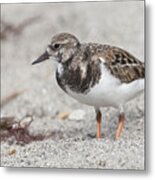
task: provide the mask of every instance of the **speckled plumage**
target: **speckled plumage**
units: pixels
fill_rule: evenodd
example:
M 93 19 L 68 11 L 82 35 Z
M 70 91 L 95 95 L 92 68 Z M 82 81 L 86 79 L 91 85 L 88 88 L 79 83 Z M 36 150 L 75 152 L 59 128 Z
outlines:
M 120 109 L 120 114 L 119 123 L 115 138 L 116 140 L 120 135 L 124 122 L 124 114 L 123 107 L 126 102 L 132 99 L 142 92 L 144 88 L 145 68 L 144 63 L 140 61 L 132 55 L 126 51 L 120 48 L 108 45 L 104 45 L 95 43 L 82 43 L 73 35 L 66 33 L 61 33 L 54 36 L 45 53 L 38 58 L 33 64 L 43 61 L 51 57 L 57 62 L 56 77 L 58 83 L 61 88 L 67 93 L 74 98 L 81 102 L 95 107 L 96 112 L 97 116 L 96 117 L 98 125 L 97 138 L 100 138 L 100 131 L 101 113 L 99 109 L 101 107 L 106 107 L 110 106 L 115 107 Z
M 57 71 L 57 80 L 60 86 L 65 90 L 65 85 L 67 85 L 74 91 L 83 93 L 84 92 L 88 92 L 89 88 L 93 87 L 96 83 L 98 83 L 101 73 L 101 71 L 99 67 L 101 63 L 103 63 L 111 73 L 113 75 L 117 78 L 123 83 L 129 83 L 137 79 L 144 78 L 145 72 L 144 63 L 143 63 L 134 57 L 129 53 L 128 52 L 117 47 L 92 43 L 87 43 L 89 44 L 82 44 L 78 47 L 76 52 L 72 58 L 64 64 L 64 75 L 59 78 L 59 75 Z
M 102 62 L 98 61 L 93 61 L 95 60 L 91 59 L 91 53 L 88 45 L 86 44 L 80 46 L 72 58 L 64 63 L 63 64 L 63 74 L 61 75 L 60 76 L 58 70 L 56 73 L 56 77 L 59 85 L 60 85 L 65 91 L 66 87 L 78 93 L 87 93 L 90 89 L 92 87 L 97 83 L 98 83 L 101 75 L 100 64 Z

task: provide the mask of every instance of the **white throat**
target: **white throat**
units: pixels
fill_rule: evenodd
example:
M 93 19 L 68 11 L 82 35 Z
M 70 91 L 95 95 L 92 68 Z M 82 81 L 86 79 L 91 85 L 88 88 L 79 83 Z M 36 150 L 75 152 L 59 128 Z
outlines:
M 62 64 L 57 62 L 56 67 L 57 71 L 60 77 L 63 73 L 64 71 L 64 68 Z

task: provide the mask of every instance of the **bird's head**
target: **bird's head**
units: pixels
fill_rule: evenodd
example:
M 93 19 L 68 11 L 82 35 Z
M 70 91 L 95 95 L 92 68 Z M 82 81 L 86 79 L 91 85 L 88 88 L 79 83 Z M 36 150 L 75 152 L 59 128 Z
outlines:
M 48 46 L 45 52 L 36 60 L 31 64 L 34 64 L 39 63 L 51 58 L 55 60 L 60 63 L 64 63 L 71 59 L 76 52 L 78 47 L 80 46 L 80 44 L 77 38 L 73 35 L 66 33 L 61 33 L 54 36 L 53 37 L 51 42 Z

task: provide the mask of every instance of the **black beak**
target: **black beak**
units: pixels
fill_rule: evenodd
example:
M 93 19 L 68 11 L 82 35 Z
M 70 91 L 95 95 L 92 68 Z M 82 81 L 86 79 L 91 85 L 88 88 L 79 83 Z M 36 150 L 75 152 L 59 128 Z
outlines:
M 32 61 L 32 65 L 39 63 L 48 59 L 49 59 L 49 55 L 47 51 L 44 51 L 46 52 L 42 54 L 38 59 L 33 62 Z

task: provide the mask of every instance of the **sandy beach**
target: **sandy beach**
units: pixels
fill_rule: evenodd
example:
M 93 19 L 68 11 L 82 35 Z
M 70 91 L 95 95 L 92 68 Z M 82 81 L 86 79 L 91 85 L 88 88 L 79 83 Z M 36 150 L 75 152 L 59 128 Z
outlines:
M 97 140 L 95 136 L 96 132 L 96 128 L 95 113 L 93 107 L 81 104 L 64 93 L 59 87 L 55 79 L 55 69 L 54 64 L 50 61 L 34 66 L 30 64 L 44 52 L 53 35 L 60 32 L 68 32 L 74 34 L 79 38 L 81 42 L 95 42 L 105 44 L 111 44 L 122 48 L 128 51 L 140 60 L 144 62 L 144 9 L 142 1 L 133 2 L 133 1 L 127 2 L 70 3 L 12 4 L 2 4 L 1 8 L 2 30 L 6 28 L 7 23 L 12 27 L 11 30 L 6 30 L 1 39 L 1 99 L 4 101 L 7 97 L 16 92 L 20 93 L 4 104 L 1 108 L 1 117 L 8 117 L 13 116 L 17 122 L 27 115 L 33 116 L 33 121 L 28 128 L 28 132 L 34 137 L 41 134 L 44 138 L 25 143 L 20 143 L 13 137 L 7 138 L 1 142 L 1 166 L 24 167 L 73 168 L 108 169 L 124 169 L 145 170 L 145 142 L 144 93 L 126 104 L 125 109 L 126 117 L 125 126 L 119 141 L 114 141 L 114 136 L 116 131 L 118 119 L 118 110 L 111 108 L 101 108 L 103 114 L 102 127 L 102 139 Z

